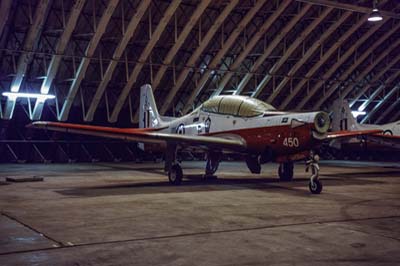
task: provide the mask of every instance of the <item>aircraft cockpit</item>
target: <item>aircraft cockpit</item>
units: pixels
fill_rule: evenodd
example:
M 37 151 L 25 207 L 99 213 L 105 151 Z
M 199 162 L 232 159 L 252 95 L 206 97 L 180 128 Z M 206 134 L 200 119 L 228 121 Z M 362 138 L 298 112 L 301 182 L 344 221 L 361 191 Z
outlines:
M 228 115 L 243 117 L 251 117 L 262 116 L 267 112 L 276 111 L 276 109 L 271 105 L 260 100 L 253 98 L 244 96 L 232 95 L 225 95 L 223 96 L 217 96 L 210 99 L 202 104 L 201 109 L 202 111 L 207 112 Z

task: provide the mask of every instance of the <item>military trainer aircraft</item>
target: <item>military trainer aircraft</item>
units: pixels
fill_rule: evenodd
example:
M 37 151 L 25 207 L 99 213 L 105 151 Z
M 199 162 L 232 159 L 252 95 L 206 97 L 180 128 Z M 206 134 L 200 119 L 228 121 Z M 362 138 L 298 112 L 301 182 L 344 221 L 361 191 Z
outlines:
M 367 141 L 372 144 L 370 148 L 380 150 L 378 149 L 387 148 L 396 150 L 400 150 L 400 121 L 396 121 L 391 123 L 379 125 L 377 124 L 359 124 L 353 116 L 347 100 L 338 99 L 334 102 L 333 106 L 332 125 L 332 130 L 347 130 L 352 131 L 367 130 L 376 129 L 381 130 L 384 134 L 372 134 L 364 137 L 360 140 L 353 138 L 351 138 L 334 143 L 332 146 L 339 146 L 336 144 L 351 143 L 358 143 L 361 141 Z
M 205 176 L 211 176 L 216 172 L 223 153 L 229 152 L 242 154 L 251 173 L 260 173 L 262 163 L 275 162 L 279 163 L 278 175 L 282 181 L 290 181 L 293 177 L 293 161 L 306 160 L 307 169 L 311 168 L 312 173 L 309 184 L 310 191 L 315 194 L 319 194 L 322 190 L 322 184 L 319 179 L 318 155 L 314 151 L 323 140 L 372 134 L 381 132 L 381 130 L 371 130 L 328 132 L 330 125 L 330 118 L 326 112 L 310 112 L 298 113 L 277 111 L 274 107 L 262 101 L 250 97 L 234 95 L 226 95 L 213 97 L 202 104 L 192 112 L 179 118 L 163 117 L 159 115 L 150 85 L 143 85 L 140 91 L 140 105 L 139 128 L 118 128 L 42 121 L 34 122 L 30 126 L 51 130 L 113 138 L 150 144 L 161 144 L 165 149 L 165 167 L 170 183 L 179 185 L 183 177 L 183 172 L 176 158 L 177 153 L 188 147 L 204 150 L 207 155 Z

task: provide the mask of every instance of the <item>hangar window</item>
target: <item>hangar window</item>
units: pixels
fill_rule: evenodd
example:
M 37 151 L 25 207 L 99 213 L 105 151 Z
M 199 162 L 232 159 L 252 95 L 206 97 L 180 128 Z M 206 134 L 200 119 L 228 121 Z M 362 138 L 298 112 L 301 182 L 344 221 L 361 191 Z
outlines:
M 245 117 L 250 117 L 263 115 L 265 112 L 277 110 L 272 106 L 264 102 L 254 98 L 241 96 L 236 96 L 230 95 L 228 96 L 219 96 L 211 98 L 202 105 L 201 110 L 208 112 L 230 115 Z

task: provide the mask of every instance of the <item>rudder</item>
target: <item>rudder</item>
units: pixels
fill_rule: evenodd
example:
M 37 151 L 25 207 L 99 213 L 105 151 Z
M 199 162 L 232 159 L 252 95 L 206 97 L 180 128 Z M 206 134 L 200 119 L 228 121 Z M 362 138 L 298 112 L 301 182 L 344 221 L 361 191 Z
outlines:
M 146 84 L 141 87 L 140 94 L 140 103 L 139 124 L 139 128 L 156 128 L 161 126 L 161 120 L 154 98 L 151 85 L 147 84 Z

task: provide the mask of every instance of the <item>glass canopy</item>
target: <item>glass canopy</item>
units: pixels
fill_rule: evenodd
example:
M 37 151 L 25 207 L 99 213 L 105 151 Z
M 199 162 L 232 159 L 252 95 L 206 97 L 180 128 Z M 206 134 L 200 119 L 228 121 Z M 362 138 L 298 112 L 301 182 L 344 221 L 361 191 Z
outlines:
M 212 98 L 208 100 L 201 105 L 201 110 L 207 112 L 230 115 L 244 117 L 251 117 L 263 115 L 265 112 L 277 110 L 273 106 L 257 99 L 249 97 L 244 96 L 232 95 L 225 95 L 223 96 L 217 96 Z

